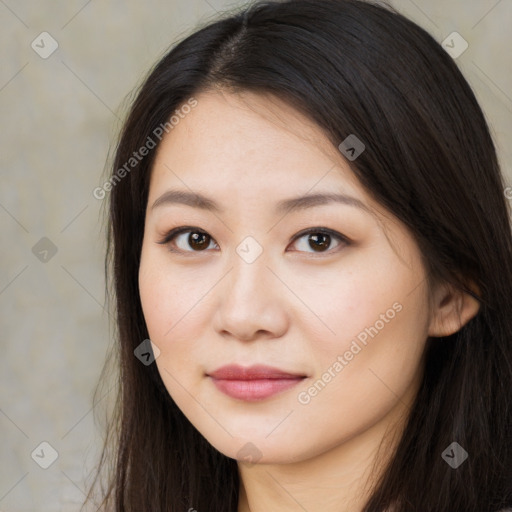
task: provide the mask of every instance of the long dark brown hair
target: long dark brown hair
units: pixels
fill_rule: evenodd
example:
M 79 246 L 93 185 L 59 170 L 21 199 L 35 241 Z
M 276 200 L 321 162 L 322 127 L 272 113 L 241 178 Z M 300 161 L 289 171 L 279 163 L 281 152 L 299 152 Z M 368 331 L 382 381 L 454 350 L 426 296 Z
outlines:
M 156 64 L 137 92 L 118 140 L 108 188 L 108 245 L 105 263 L 108 290 L 112 286 L 113 308 L 116 318 L 115 341 L 93 399 L 98 402 L 101 384 L 115 371 L 116 405 L 109 419 L 101 458 L 88 497 L 105 467 L 108 471 L 101 487 L 102 510 L 158 512 L 188 511 L 236 512 L 240 485 L 237 462 L 214 449 L 180 411 L 165 388 L 155 364 L 145 365 L 134 356 L 134 349 L 149 337 L 140 303 L 138 275 L 150 175 L 156 148 L 131 167 L 126 164 L 183 103 L 214 87 L 233 92 L 270 93 L 315 121 L 336 148 L 351 133 L 363 141 L 367 149 L 349 165 L 363 186 L 379 202 L 410 229 L 425 261 L 430 282 L 446 282 L 466 291 L 468 282 L 475 283 L 480 303 L 479 313 L 454 335 L 427 339 L 425 375 L 398 446 L 363 511 L 380 512 L 393 505 L 397 512 L 495 512 L 512 504 L 512 253 L 511 210 L 504 193 L 505 186 L 488 126 L 472 91 L 453 60 L 427 32 L 391 8 L 357 0 L 296 0 L 257 2 L 211 21 L 177 44 Z M 470 456 L 455 470 L 440 455 L 452 442 L 458 442 Z

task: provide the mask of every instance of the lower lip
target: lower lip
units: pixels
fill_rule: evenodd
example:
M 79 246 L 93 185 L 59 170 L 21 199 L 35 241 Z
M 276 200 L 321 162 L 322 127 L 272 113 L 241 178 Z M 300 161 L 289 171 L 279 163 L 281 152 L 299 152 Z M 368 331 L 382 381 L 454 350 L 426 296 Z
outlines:
M 218 379 L 211 378 L 216 387 L 225 394 L 233 398 L 248 401 L 255 401 L 262 400 L 266 398 L 288 389 L 294 386 L 303 380 L 302 376 L 297 378 L 281 379 L 234 380 Z

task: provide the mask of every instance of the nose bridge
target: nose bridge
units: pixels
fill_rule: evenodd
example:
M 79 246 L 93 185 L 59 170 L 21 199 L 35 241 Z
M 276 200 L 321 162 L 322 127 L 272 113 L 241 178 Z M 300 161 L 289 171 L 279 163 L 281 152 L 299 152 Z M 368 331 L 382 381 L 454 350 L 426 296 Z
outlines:
M 263 247 L 258 244 L 261 249 L 258 249 L 253 242 L 249 240 L 245 240 L 236 247 L 235 251 L 230 259 L 230 265 L 232 268 L 231 276 L 228 280 L 229 291 L 228 296 L 240 304 L 252 304 L 253 309 L 261 306 L 260 300 L 264 302 L 265 297 L 260 296 L 263 291 L 268 291 L 270 270 L 267 267 L 269 264 L 267 251 L 263 251 Z M 270 295 L 267 293 L 267 301 Z
M 217 329 L 229 332 L 235 337 L 242 339 L 250 339 L 261 330 L 279 337 L 286 325 L 286 316 L 283 302 L 279 298 L 278 281 L 267 267 L 271 264 L 267 252 L 260 246 L 259 251 L 252 240 L 243 240 L 231 255 L 228 264 L 231 270 L 226 278 L 219 302 L 218 321 Z

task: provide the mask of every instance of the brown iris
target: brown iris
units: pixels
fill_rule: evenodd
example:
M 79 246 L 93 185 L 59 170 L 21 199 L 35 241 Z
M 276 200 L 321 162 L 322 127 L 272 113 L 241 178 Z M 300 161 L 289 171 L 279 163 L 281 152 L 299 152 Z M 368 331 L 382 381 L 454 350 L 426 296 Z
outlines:
M 198 250 L 204 250 L 209 246 L 210 242 L 210 237 L 208 234 L 200 232 L 191 232 L 188 238 L 188 242 L 191 247 Z
M 327 234 L 320 233 L 316 234 L 312 234 L 308 237 L 308 241 L 313 249 L 318 252 L 322 252 L 323 249 L 328 249 L 330 242 L 331 237 Z M 313 241 L 317 245 L 312 245 L 311 242 Z

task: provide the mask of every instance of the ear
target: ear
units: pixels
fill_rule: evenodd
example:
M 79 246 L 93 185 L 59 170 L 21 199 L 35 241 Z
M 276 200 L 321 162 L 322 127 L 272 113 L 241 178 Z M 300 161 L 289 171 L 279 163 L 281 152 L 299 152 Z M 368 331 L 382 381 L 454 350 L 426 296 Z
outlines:
M 429 327 L 428 335 L 432 337 L 442 337 L 451 335 L 458 331 L 478 313 L 481 303 L 470 294 L 461 290 L 455 288 L 452 284 L 445 284 L 439 286 L 435 293 L 435 298 L 434 309 Z M 477 286 L 471 282 L 470 290 L 479 297 L 480 292 Z

